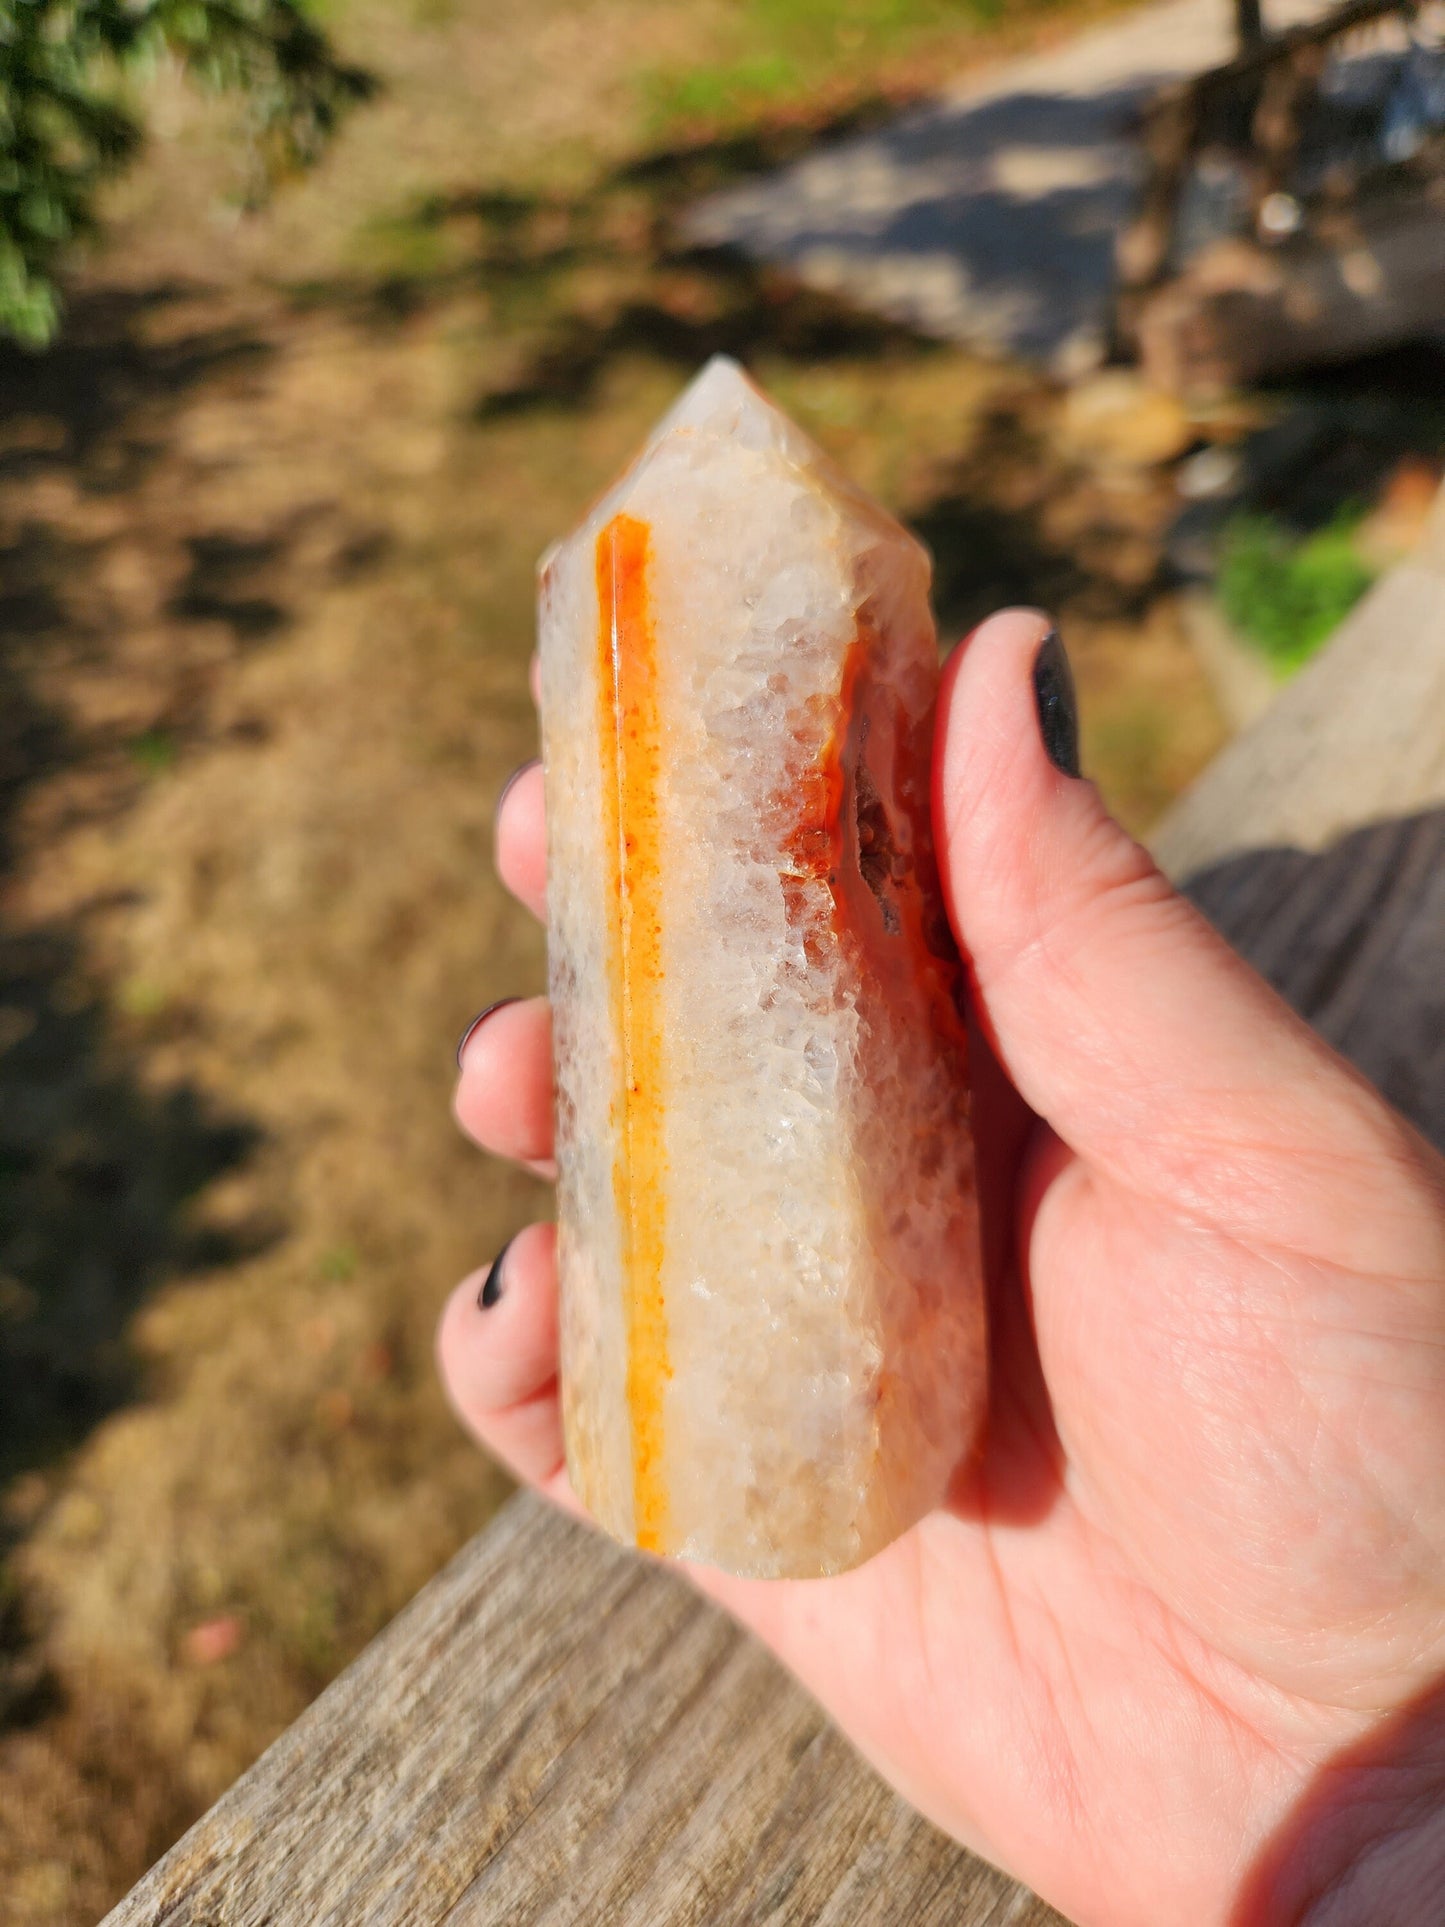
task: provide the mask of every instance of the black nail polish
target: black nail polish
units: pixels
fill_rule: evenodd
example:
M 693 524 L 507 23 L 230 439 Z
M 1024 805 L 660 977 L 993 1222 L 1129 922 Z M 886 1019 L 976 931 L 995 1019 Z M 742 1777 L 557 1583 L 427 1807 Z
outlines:
M 495 808 L 494 815 L 499 817 L 503 806 L 509 793 L 519 780 L 540 763 L 541 758 L 533 757 L 517 766 L 506 779 L 499 794 Z
M 488 1272 L 478 1296 L 478 1305 L 481 1310 L 489 1310 L 498 1303 L 503 1294 L 503 1268 L 510 1246 L 510 1240 L 495 1259 Z
M 1066 776 L 1080 777 L 1078 710 L 1072 670 L 1060 635 L 1056 629 L 1050 631 L 1040 644 L 1033 663 L 1032 680 L 1037 716 L 1044 747 L 1051 763 Z
M 471 1020 L 460 1037 L 456 1050 L 457 1069 L 461 1070 L 464 1053 L 468 1043 L 480 1026 L 498 1010 L 509 1005 L 516 1003 L 521 1000 L 514 996 L 508 996 L 497 1000 L 483 1009 L 478 1015 Z

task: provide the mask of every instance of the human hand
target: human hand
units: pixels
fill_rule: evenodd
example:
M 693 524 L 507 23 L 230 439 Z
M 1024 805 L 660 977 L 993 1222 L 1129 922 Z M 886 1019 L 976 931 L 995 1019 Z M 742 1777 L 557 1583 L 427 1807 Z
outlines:
M 689 1575 L 778 1653 L 885 1776 L 939 1826 L 1030 1884 L 1084 1927 L 1427 1926 L 1445 1902 L 1445 1164 L 1237 958 L 1110 818 L 1092 787 L 1054 767 L 1042 743 L 1032 673 L 1047 624 L 1025 611 L 985 623 L 947 665 L 939 708 L 934 814 L 949 906 L 990 1050 L 977 1066 L 975 1107 L 994 1323 L 988 1441 L 956 1498 L 858 1571 L 815 1582 L 747 1582 L 697 1567 Z M 438 1339 L 442 1374 L 463 1422 L 523 1480 L 569 1506 L 558 1405 L 556 1284 L 551 1229 L 533 1226 L 511 1243 L 479 1310 L 480 1273 L 451 1298 Z M 546 1171 L 551 1154 L 551 1044 L 544 1000 L 502 1006 L 466 1040 L 456 1108 L 478 1143 Z M 538 916 L 544 913 L 542 784 L 534 767 L 509 788 L 498 817 L 502 877 Z

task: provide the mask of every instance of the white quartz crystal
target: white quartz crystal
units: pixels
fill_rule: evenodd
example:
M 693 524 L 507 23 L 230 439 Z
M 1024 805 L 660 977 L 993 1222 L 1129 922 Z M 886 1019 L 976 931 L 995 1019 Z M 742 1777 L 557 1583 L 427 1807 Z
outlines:
M 984 1323 L 958 965 L 946 932 L 928 829 L 928 759 L 938 666 L 925 551 L 846 480 L 730 361 L 715 360 L 698 376 L 627 473 L 542 565 L 541 640 L 551 979 L 556 1034 L 563 1401 L 571 1479 L 599 1522 L 622 1541 L 760 1576 L 819 1576 L 865 1560 L 939 1502 L 979 1433 L 984 1401 Z

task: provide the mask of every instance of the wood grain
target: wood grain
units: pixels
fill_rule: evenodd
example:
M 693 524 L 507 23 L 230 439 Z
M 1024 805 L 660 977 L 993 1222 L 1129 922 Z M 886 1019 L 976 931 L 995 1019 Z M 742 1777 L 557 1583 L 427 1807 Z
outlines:
M 765 1653 L 672 1575 L 636 1560 L 523 1495 L 512 1502 L 109 1916 L 108 1927 L 547 1927 L 584 1922 L 619 1927 L 1045 1927 L 1059 1916 L 943 1838 L 883 1787 Z M 1445 1144 L 1445 761 L 1445 509 L 1418 559 L 1375 591 L 1330 650 L 1214 768 L 1162 829 L 1158 848 L 1177 870 L 1202 866 L 1192 893 L 1222 930 L 1441 1144 Z
M 1040 1927 L 1059 1918 L 935 1832 L 861 1767 L 818 1710 L 748 1638 L 671 1574 L 633 1558 L 524 1494 L 513 1501 L 109 1916 L 109 1927 L 523 1927 L 575 1922 L 710 1927 L 716 1923 Z
M 1439 1147 L 1445 1151 L 1445 807 L 1365 827 L 1318 854 L 1287 848 L 1267 848 L 1229 857 L 1191 878 L 1188 892 L 1221 930 L 1332 1043 L 1354 1062 Z

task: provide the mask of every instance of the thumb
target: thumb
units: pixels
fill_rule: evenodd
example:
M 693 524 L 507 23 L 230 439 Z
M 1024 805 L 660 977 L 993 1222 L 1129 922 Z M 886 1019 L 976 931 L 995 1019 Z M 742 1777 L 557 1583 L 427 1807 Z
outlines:
M 969 966 L 981 1021 L 1018 1091 L 1075 1153 L 1131 1188 L 1204 1213 L 1242 1235 L 1309 1236 L 1318 1188 L 1328 1186 L 1337 1224 L 1341 1182 L 1369 1185 L 1367 1159 L 1379 1160 L 1383 1138 L 1414 1138 L 1366 1084 L 1316 1037 L 1169 883 L 1146 852 L 1110 816 L 1094 786 L 1079 776 L 1073 685 L 1061 641 L 1038 612 L 1009 611 L 988 620 L 957 650 L 943 673 L 935 749 L 934 814 L 942 877 L 956 934 Z M 1288 1158 L 1292 1182 L 1280 1186 L 1280 1160 Z

